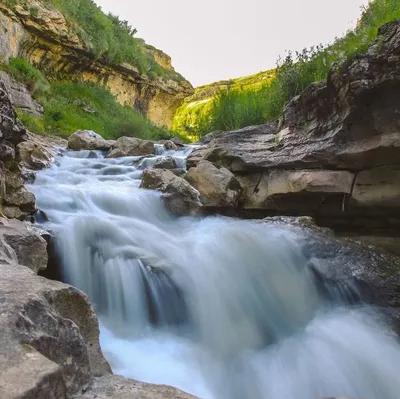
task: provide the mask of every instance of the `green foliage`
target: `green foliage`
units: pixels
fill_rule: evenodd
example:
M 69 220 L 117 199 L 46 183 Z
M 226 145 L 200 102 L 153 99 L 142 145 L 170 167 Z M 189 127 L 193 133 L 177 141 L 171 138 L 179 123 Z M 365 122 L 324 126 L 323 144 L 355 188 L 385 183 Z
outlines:
M 13 57 L 8 65 L 1 65 L 5 70 L 18 80 L 28 85 L 32 89 L 34 96 L 44 107 L 44 113 L 42 117 L 37 117 L 18 111 L 18 116 L 29 130 L 38 134 L 55 134 L 67 137 L 76 130 L 84 129 L 93 130 L 108 139 L 115 139 L 124 135 L 152 139 L 170 138 L 173 134 L 165 129 L 156 126 L 131 108 L 120 105 L 107 89 L 99 86 L 69 81 L 50 83 L 41 72 L 24 60 Z
M 372 0 L 367 8 L 362 8 L 361 18 L 356 28 L 326 47 L 319 45 L 293 53 L 289 52 L 284 59 L 278 60 L 275 78 L 258 87 L 254 86 L 228 88 L 221 91 L 210 101 L 194 108 L 195 112 L 191 111 L 190 103 L 185 104 L 178 110 L 174 128 L 182 134 L 200 137 L 213 130 L 227 130 L 238 129 L 250 125 L 261 124 L 279 117 L 285 104 L 292 98 L 300 93 L 311 83 L 325 80 L 330 69 L 336 64 L 342 63 L 358 54 L 367 50 L 372 41 L 376 38 L 378 28 L 385 23 L 400 18 L 400 0 Z
M 108 64 L 120 64 L 126 62 L 136 67 L 140 73 L 148 75 L 150 72 L 153 77 L 167 75 L 174 79 L 179 80 L 181 77 L 173 71 L 166 70 L 157 63 L 151 53 L 147 51 L 143 40 L 133 37 L 138 32 L 125 20 L 120 20 L 119 17 L 111 14 L 106 15 L 92 0 L 43 0 L 49 2 L 63 13 L 70 25 L 76 30 L 78 35 L 85 45 L 87 49 L 93 54 L 94 58 L 99 59 Z
M 2 69 L 4 69 L 8 72 L 15 77 L 15 79 L 25 84 L 34 95 L 38 95 L 49 90 L 50 84 L 42 73 L 28 62 L 21 58 L 10 58 L 8 64 L 2 65 Z

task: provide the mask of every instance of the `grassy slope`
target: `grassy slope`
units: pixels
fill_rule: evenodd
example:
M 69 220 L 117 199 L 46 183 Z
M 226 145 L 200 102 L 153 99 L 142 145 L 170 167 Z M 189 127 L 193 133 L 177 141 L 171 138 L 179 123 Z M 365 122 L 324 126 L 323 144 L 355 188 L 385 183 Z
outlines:
M 69 81 L 59 82 L 51 82 L 37 69 L 21 58 L 10 59 L 9 64 L 0 66 L 18 80 L 26 84 L 37 101 L 44 106 L 44 116 L 39 118 L 18 112 L 19 117 L 28 129 L 37 134 L 53 134 L 66 137 L 76 130 L 83 129 L 93 130 L 109 139 L 117 138 L 123 135 L 152 139 L 157 139 L 171 137 L 172 133 L 156 126 L 131 108 L 120 105 L 106 89 L 98 86 Z
M 265 86 L 270 84 L 275 77 L 275 70 L 268 70 L 257 74 L 230 80 L 217 82 L 207 85 L 197 87 L 194 94 L 190 97 L 186 99 L 182 106 L 178 109 L 174 119 L 173 129 L 187 136 L 193 140 L 202 135 L 198 132 L 205 132 L 209 131 L 210 120 L 208 119 L 212 116 L 213 105 L 216 97 L 227 90 L 234 92 L 243 92 L 250 93 L 257 92 Z
M 207 101 L 187 102 L 178 110 L 174 123 L 174 128 L 182 134 L 192 137 L 200 137 L 213 130 L 229 130 L 241 128 L 253 124 L 260 124 L 279 117 L 285 104 L 294 96 L 298 95 L 311 83 L 325 80 L 329 71 L 335 63 L 341 63 L 359 53 L 364 52 L 376 37 L 378 28 L 386 22 L 400 18 L 400 0 L 373 0 L 366 9 L 362 9 L 362 14 L 359 22 L 354 30 L 349 32 L 343 38 L 338 38 L 331 44 L 325 48 L 320 45 L 294 54 L 289 53 L 283 60 L 279 60 L 275 78 L 258 86 L 238 87 L 234 85 L 228 88 L 224 88 Z M 203 86 L 200 91 L 208 91 Z

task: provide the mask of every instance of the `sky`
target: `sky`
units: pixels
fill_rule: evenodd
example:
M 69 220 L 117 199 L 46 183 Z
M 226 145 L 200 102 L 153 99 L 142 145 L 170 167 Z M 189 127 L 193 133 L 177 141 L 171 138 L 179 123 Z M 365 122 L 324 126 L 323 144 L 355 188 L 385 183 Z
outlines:
M 173 67 L 195 86 L 256 73 L 265 70 L 274 68 L 279 55 L 284 55 L 286 50 L 298 50 L 321 43 L 328 43 L 354 26 L 361 12 L 360 7 L 367 4 L 369 0 L 140 0 L 94 0 L 103 10 L 120 16 L 138 30 L 137 36 L 171 56 Z

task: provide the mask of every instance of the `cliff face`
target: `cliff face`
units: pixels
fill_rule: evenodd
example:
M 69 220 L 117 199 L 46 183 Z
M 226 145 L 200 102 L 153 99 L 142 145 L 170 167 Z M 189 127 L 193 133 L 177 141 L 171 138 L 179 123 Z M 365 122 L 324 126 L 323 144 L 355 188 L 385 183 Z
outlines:
M 181 104 L 184 98 L 193 94 L 193 89 L 189 82 L 177 77 L 165 76 L 152 79 L 140 73 L 134 66 L 125 63 L 120 65 L 107 65 L 99 60 L 94 59 L 93 55 L 86 49 L 76 33 L 76 29 L 68 23 L 61 12 L 42 2 L 34 0 L 24 4 L 17 3 L 13 7 L 1 2 L 0 7 L 0 52 L 5 61 L 10 57 L 22 57 L 46 72 L 60 76 L 72 75 L 74 79 L 106 86 L 121 104 L 131 106 L 136 110 L 146 114 L 149 119 L 158 125 L 170 127 L 176 110 Z M 166 69 L 172 69 L 170 58 L 162 52 L 147 45 L 146 50 L 152 53 L 156 62 Z
M 220 211 L 230 214 L 255 217 L 277 215 L 305 215 L 314 217 L 322 225 L 332 227 L 343 235 L 377 236 L 376 242 L 384 242 L 385 238 L 397 238 L 392 249 L 398 251 L 400 224 L 400 105 L 399 101 L 400 79 L 400 21 L 394 21 L 383 26 L 379 31 L 379 37 L 367 54 L 361 54 L 332 70 L 326 83 L 314 83 L 286 106 L 279 124 L 272 123 L 204 137 L 204 142 L 210 142 L 197 148 L 188 158 L 188 166 L 193 167 L 205 160 L 220 168 L 226 168 L 240 181 L 243 191 L 237 203 Z

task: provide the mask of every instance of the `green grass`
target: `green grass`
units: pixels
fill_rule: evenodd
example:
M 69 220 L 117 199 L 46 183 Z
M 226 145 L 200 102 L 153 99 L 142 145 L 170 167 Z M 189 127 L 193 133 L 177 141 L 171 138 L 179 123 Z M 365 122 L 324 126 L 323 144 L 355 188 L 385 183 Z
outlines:
M 77 130 L 86 129 L 95 131 L 108 139 L 115 139 L 122 136 L 133 136 L 148 139 L 159 139 L 172 137 L 172 132 L 156 126 L 131 108 L 119 104 L 108 90 L 99 86 L 71 81 L 57 82 L 51 82 L 38 70 L 23 59 L 11 58 L 9 64 L 0 66 L 20 81 L 26 84 L 31 90 L 35 99 L 44 106 L 44 113 L 42 117 L 38 117 L 18 112 L 18 116 L 29 130 L 38 134 L 53 134 L 66 137 Z
M 174 128 L 182 134 L 198 137 L 215 130 L 229 130 L 238 129 L 246 126 L 260 124 L 279 118 L 285 105 L 290 99 L 299 94 L 311 83 L 325 80 L 330 70 L 336 63 L 340 64 L 367 50 L 372 41 L 376 39 L 378 28 L 385 23 L 400 18 L 400 0 L 373 0 L 367 8 L 363 8 L 361 18 L 356 28 L 326 47 L 320 45 L 294 53 L 288 53 L 284 59 L 277 60 L 276 77 L 258 86 L 233 86 L 221 90 L 209 101 L 192 108 L 190 102 L 185 103 L 178 111 L 174 123 Z M 207 89 L 203 87 L 203 91 Z

